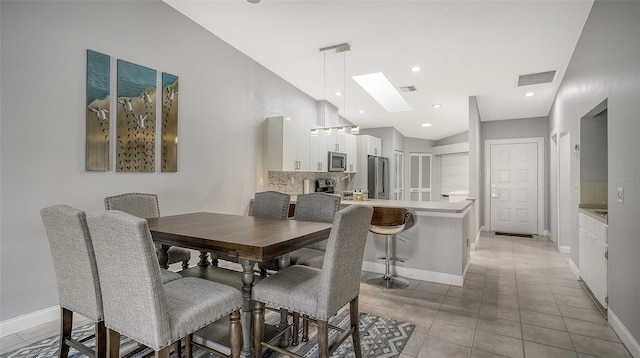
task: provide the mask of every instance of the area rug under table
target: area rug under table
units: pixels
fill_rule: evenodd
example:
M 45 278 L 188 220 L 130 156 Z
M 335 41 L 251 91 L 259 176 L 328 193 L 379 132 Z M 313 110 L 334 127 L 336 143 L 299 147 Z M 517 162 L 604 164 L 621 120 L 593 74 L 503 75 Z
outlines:
M 391 319 L 361 312 L 359 316 L 359 325 L 363 357 L 375 357 L 394 358 L 399 356 L 415 328 L 414 324 L 398 322 Z M 58 352 L 59 336 L 54 336 L 15 351 L 3 354 L 0 358 L 47 357 L 56 357 Z M 311 323 L 309 329 L 309 342 L 303 343 L 296 347 L 288 347 L 294 352 L 299 355 L 310 358 L 318 357 L 317 342 L 317 331 L 315 323 Z M 347 339 L 334 353 L 331 357 L 355 357 L 351 338 Z M 343 309 L 330 320 L 330 324 L 343 328 L 347 328 L 349 324 L 349 309 Z M 94 324 L 88 324 L 73 330 L 72 335 L 76 338 L 86 336 L 93 332 Z M 137 347 L 137 343 L 124 336 L 121 339 L 121 354 Z M 266 323 L 275 324 L 279 319 L 279 313 L 273 312 L 267 312 L 265 319 Z M 216 357 L 194 346 L 193 351 L 193 357 Z M 285 356 L 271 350 L 264 350 L 262 358 L 279 358 Z M 331 343 L 339 336 L 340 332 L 335 330 L 329 330 L 329 339 Z M 85 356 L 71 347 L 68 357 L 75 358 Z M 151 349 L 147 349 L 133 356 L 139 358 L 151 353 Z M 90 347 L 94 347 L 94 339 L 87 342 Z

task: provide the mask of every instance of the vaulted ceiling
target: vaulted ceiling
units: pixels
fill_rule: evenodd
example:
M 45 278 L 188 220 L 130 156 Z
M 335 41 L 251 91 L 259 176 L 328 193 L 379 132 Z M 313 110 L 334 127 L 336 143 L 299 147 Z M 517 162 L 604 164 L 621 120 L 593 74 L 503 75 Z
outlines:
M 287 1 L 265 0 L 256 4 L 238 0 L 196 1 L 190 0 L 163 0 L 168 4 L 228 43 L 317 100 L 325 99 L 338 107 L 340 115 L 363 128 L 394 126 L 405 136 L 436 140 L 468 130 L 468 96 L 477 96 L 482 121 L 535 117 L 547 115 L 592 5 L 592 1 L 424 1 L 315 1 L 303 0 Z M 415 86 L 416 92 L 400 92 L 413 111 L 388 112 L 354 81 L 351 76 L 383 72 L 394 87 Z M 552 83 L 517 86 L 518 75 L 550 71 L 558 70 Z M 347 42 L 352 50 L 340 53 L 319 49 Z M 414 66 L 420 66 L 420 72 L 411 71 Z M 526 92 L 533 92 L 534 96 L 526 97 Z M 431 127 L 423 127 L 422 123 L 431 123 Z

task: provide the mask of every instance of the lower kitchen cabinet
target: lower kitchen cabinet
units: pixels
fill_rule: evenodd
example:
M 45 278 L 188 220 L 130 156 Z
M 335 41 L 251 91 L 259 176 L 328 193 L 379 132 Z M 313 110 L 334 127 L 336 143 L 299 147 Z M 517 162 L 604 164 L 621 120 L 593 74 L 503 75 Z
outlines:
M 607 225 L 583 213 L 579 213 L 579 256 L 580 276 L 603 307 L 608 307 L 607 298 L 607 268 L 608 254 Z

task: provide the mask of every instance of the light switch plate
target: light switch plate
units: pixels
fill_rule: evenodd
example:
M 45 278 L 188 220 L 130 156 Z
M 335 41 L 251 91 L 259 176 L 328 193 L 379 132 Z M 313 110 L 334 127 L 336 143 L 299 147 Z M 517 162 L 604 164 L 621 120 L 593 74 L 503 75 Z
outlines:
M 618 187 L 617 190 L 617 202 L 619 203 L 623 203 L 624 201 L 624 191 L 623 187 Z

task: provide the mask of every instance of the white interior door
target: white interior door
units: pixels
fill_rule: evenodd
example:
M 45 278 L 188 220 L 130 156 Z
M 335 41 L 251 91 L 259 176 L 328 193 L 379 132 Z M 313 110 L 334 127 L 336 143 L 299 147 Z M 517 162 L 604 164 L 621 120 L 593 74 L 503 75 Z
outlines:
M 410 153 L 410 201 L 431 201 L 431 154 L 421 153 Z
M 396 150 L 394 153 L 394 179 L 393 200 L 404 200 L 404 153 Z
M 490 222 L 492 231 L 528 234 L 537 234 L 538 224 L 537 220 L 538 216 L 538 143 L 517 143 L 515 144 L 492 144 L 490 151 L 490 191 L 491 195 L 490 208 L 491 217 Z

